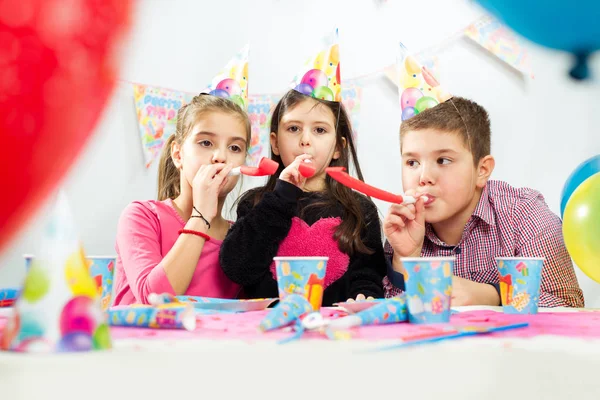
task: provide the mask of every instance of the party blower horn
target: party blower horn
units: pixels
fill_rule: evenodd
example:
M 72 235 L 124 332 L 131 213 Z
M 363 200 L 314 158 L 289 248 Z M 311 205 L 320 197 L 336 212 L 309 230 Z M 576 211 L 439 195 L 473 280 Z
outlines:
M 403 294 L 397 297 L 386 299 L 371 307 L 352 315 L 332 320 L 327 324 L 326 333 L 329 338 L 336 339 L 342 337 L 338 332 L 358 326 L 385 324 L 404 322 L 408 320 L 408 316 L 406 298 Z
M 264 331 L 272 330 L 287 326 L 301 318 L 302 315 L 315 311 L 306 298 L 298 294 L 290 294 L 278 303 L 265 317 L 259 324 L 259 330 Z
M 346 171 L 346 167 L 328 167 L 325 172 L 334 179 L 345 186 L 360 192 L 368 196 L 376 198 L 380 200 L 396 204 L 414 204 L 417 200 L 412 196 L 407 196 L 397 195 L 372 186 L 360 180 L 349 175 Z M 424 199 L 427 200 L 427 199 L 424 195 Z
M 249 176 L 253 176 L 257 177 L 262 176 L 267 176 L 275 174 L 278 168 L 279 164 L 275 161 L 265 157 L 262 157 L 257 167 L 243 166 L 233 168 L 229 174 L 231 176 L 236 176 L 241 174 Z M 316 169 L 307 163 L 302 163 L 299 168 L 299 172 L 300 172 L 302 176 L 308 178 L 314 175 Z
M 0 349 L 22 352 L 67 352 L 111 349 L 111 340 L 106 318 L 106 314 L 102 312 L 97 285 L 90 275 L 84 252 L 75 232 L 75 226 L 65 194 L 60 192 L 50 219 L 44 229 L 41 243 L 40 256 L 28 270 L 22 290 L 9 320 L 0 339 Z

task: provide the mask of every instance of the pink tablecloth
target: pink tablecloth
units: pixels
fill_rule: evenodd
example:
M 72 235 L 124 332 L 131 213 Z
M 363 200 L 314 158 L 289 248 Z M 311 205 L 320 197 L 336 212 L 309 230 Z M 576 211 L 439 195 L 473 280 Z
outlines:
M 583 338 L 600 338 L 600 312 L 570 312 L 542 313 L 535 315 L 512 315 L 491 311 L 468 311 L 452 315 L 451 325 L 457 326 L 466 325 L 488 325 L 527 322 L 530 327 L 493 333 L 497 337 L 531 337 L 541 335 L 553 335 Z M 292 334 L 289 329 L 263 333 L 257 330 L 258 324 L 267 311 L 258 311 L 236 314 L 199 315 L 196 331 L 191 332 L 180 330 L 166 330 L 139 328 L 111 327 L 112 339 L 142 338 L 151 339 L 192 339 L 196 338 L 234 340 L 276 340 L 288 337 Z M 353 329 L 353 338 L 366 340 L 397 339 L 431 331 L 432 326 L 397 323 L 397 324 L 361 327 Z M 326 339 L 323 335 L 311 332 L 304 335 L 303 339 Z M 327 317 L 334 316 L 339 312 L 333 309 L 323 309 L 323 314 Z M 6 317 L 0 317 L 0 330 L 6 323 Z

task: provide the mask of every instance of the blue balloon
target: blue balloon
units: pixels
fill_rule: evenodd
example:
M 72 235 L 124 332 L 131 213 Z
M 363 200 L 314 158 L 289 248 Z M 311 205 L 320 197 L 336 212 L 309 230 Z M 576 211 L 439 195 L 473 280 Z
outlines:
M 416 114 L 415 109 L 412 107 L 407 107 L 403 110 L 402 111 L 402 121 L 404 121 L 412 117 Z
M 209 94 L 217 97 L 228 98 L 230 97 L 229 93 L 225 90 L 221 89 L 217 89 L 210 91 L 210 93 Z
M 599 172 L 600 172 L 600 154 L 585 161 L 578 166 L 567 179 L 563 188 L 561 196 L 561 217 L 563 216 L 566 205 L 572 194 L 579 186 L 583 181 Z
M 310 85 L 305 83 L 301 83 L 295 87 L 295 90 L 305 95 L 310 96 L 311 96 L 313 91 L 313 87 Z
M 508 26 L 527 39 L 546 47 L 569 52 L 576 56 L 576 64 L 569 74 L 576 79 L 586 79 L 588 74 L 587 59 L 590 54 L 600 49 L 600 0 L 579 0 L 575 2 L 570 2 L 563 0 L 478 0 L 478 2 Z

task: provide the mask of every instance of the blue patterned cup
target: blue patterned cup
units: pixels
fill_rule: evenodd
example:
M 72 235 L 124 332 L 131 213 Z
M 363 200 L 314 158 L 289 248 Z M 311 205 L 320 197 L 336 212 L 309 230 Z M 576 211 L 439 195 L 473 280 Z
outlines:
M 454 257 L 416 257 L 414 258 L 402 258 L 402 263 L 405 270 L 404 274 L 406 290 L 406 295 L 409 323 L 449 323 L 451 312 L 450 308 L 452 287 L 452 274 L 454 263 Z
M 544 260 L 544 258 L 516 257 L 496 257 L 499 274 L 499 282 L 501 300 L 504 313 L 513 314 L 537 314 L 540 293 L 541 277 Z
M 298 294 L 303 296 L 311 305 L 315 311 L 320 310 L 322 303 L 324 288 L 324 281 L 328 257 L 274 257 L 280 301 L 290 294 Z
M 112 300 L 112 295 L 114 272 L 116 264 L 116 257 L 112 256 L 87 256 L 86 258 L 89 263 L 89 271 L 91 276 L 95 281 L 98 287 L 101 301 L 102 310 L 106 310 L 110 307 Z

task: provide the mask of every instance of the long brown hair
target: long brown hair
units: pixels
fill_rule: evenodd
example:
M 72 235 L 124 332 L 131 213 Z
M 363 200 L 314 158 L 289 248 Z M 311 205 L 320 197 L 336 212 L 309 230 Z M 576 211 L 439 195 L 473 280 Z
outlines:
M 334 237 L 337 241 L 340 249 L 350 255 L 356 252 L 371 254 L 373 251 L 364 244 L 361 238 L 361 231 L 366 225 L 360 202 L 356 194 L 350 189 L 334 180 L 326 174 L 326 187 L 324 199 L 314 203 L 304 209 L 303 214 L 308 208 L 334 207 L 341 203 L 344 209 L 342 221 L 336 230 Z M 350 158 L 359 179 L 364 180 L 359 163 L 354 142 L 350 119 L 343 104 L 309 97 L 294 90 L 289 90 L 277 104 L 272 114 L 270 132 L 278 133 L 279 125 L 283 116 L 301 102 L 311 99 L 317 102 L 316 106 L 324 106 L 330 109 L 335 117 L 337 116 L 336 137 L 336 145 L 340 150 L 340 158 L 330 161 L 330 166 L 344 166 L 349 172 L 349 164 Z M 263 195 L 274 190 L 278 177 L 285 167 L 280 156 L 274 154 L 271 148 L 271 159 L 279 163 L 279 167 L 276 173 L 270 176 L 264 186 L 247 192 L 240 198 L 238 202 L 251 201 L 255 205 L 259 202 Z M 343 138 L 346 142 L 346 146 L 343 146 Z
M 171 156 L 171 151 L 172 143 L 175 142 L 182 145 L 190 133 L 193 127 L 204 114 L 210 112 L 218 112 L 227 113 L 240 118 L 245 125 L 247 142 L 249 145 L 251 137 L 251 130 L 249 118 L 245 111 L 238 105 L 228 99 L 205 94 L 201 94 L 194 97 L 190 102 L 179 109 L 177 114 L 176 131 L 167 140 L 163 147 L 158 169 L 158 192 L 157 197 L 159 201 L 165 200 L 169 198 L 174 200 L 180 193 L 180 172 L 176 167 Z

